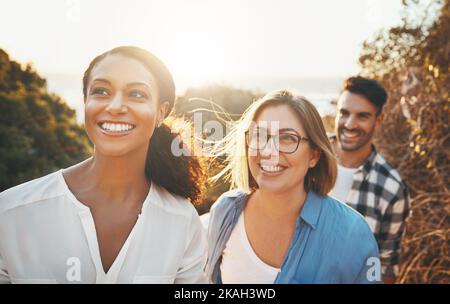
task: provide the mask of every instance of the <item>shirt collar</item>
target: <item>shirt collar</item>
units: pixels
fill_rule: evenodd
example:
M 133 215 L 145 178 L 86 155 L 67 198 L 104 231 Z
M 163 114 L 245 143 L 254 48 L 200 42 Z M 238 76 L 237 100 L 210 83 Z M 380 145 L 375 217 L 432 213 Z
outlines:
M 301 213 L 299 217 L 300 218 L 314 229 L 316 229 L 317 225 L 320 215 L 322 207 L 322 198 L 318 194 L 313 191 L 309 191 L 305 200 Z M 238 216 L 244 208 L 249 198 L 249 194 L 244 194 L 239 196 L 235 203 L 235 208 L 237 212 L 236 212 L 234 221 L 236 221 Z
M 312 191 L 309 191 L 305 200 L 305 202 L 302 210 L 300 216 L 300 218 L 314 229 L 316 229 L 317 225 L 320 215 L 322 207 L 322 197 L 321 197 L 316 193 Z
M 374 145 L 372 145 L 371 148 L 371 152 L 364 162 L 358 169 L 359 171 L 360 169 L 363 173 L 364 178 L 367 176 L 372 169 L 374 165 L 376 157 L 378 153 Z

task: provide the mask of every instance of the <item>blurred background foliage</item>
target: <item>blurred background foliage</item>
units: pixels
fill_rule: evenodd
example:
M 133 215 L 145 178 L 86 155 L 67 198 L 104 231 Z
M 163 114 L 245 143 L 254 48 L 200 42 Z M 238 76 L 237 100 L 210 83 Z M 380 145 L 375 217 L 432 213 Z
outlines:
M 211 130 L 208 126 L 208 122 L 220 122 L 220 130 L 226 136 L 226 131 L 230 124 L 240 118 L 242 114 L 249 106 L 254 101 L 261 97 L 262 93 L 252 91 L 225 85 L 214 84 L 196 88 L 191 88 L 187 90 L 183 96 L 179 96 L 173 113 L 175 115 L 193 123 L 196 129 L 200 125 L 201 134 L 196 134 L 204 139 L 210 139 L 218 135 L 216 130 Z M 227 180 L 222 179 L 215 183 L 211 182 L 208 186 L 204 202 L 196 207 L 200 215 L 201 214 L 208 212 L 211 206 L 221 194 L 229 190 L 230 185 Z M 213 176 L 219 172 L 223 167 L 222 157 L 214 160 L 206 159 L 205 163 L 207 166 L 208 175 Z M 195 123 L 194 114 L 201 113 L 201 121 Z M 223 136 L 218 136 L 218 140 Z
M 361 74 L 381 81 L 389 93 L 389 100 L 385 107 L 385 119 L 375 138 L 375 144 L 383 156 L 396 167 L 410 188 L 412 214 L 409 218 L 402 244 L 402 261 L 398 283 L 450 283 L 450 261 L 448 237 L 450 232 L 450 195 L 449 191 L 450 159 L 450 101 L 449 97 L 450 15 L 450 0 L 427 1 L 413 0 L 403 0 L 403 23 L 397 27 L 380 31 L 364 42 L 359 62 L 362 69 Z
M 0 183 L 0 191 L 4 190 L 20 183 L 39 177 L 63 167 L 67 167 L 84 159 L 91 153 L 92 149 L 82 126 L 78 125 L 75 118 L 75 111 L 67 106 L 66 102 L 59 97 L 47 91 L 46 81 L 37 74 L 30 65 L 23 66 L 16 62 L 11 60 L 6 52 L 0 49 Z

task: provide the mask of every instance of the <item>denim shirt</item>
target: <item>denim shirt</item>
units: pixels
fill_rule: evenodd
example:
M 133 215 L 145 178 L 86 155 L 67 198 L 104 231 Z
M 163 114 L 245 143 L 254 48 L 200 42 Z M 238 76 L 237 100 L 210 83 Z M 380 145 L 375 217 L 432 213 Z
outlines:
M 346 205 L 328 196 L 321 196 L 311 191 L 307 195 L 302 211 L 297 220 L 294 235 L 274 283 L 282 284 L 289 283 L 381 283 L 381 268 L 377 243 L 367 223 L 361 215 Z M 221 260 L 223 251 L 234 227 L 247 202 L 249 195 L 238 190 L 234 190 L 223 194 L 211 208 L 208 230 L 208 258 L 205 270 L 208 280 L 213 283 L 222 283 L 220 269 Z

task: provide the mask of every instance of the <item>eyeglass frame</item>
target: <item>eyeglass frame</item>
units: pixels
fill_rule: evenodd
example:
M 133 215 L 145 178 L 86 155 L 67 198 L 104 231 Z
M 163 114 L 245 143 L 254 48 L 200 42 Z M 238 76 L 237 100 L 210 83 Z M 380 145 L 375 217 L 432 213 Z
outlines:
M 288 134 L 297 137 L 298 141 L 296 147 L 292 152 L 288 152 L 280 151 L 279 146 L 279 141 L 278 139 L 278 145 L 276 140 L 275 142 L 274 140 L 275 146 L 278 152 L 288 154 L 292 154 L 296 152 L 301 142 L 306 141 L 304 142 L 309 142 L 309 138 L 301 136 L 297 134 L 290 133 Z M 271 138 L 275 138 L 280 136 L 280 133 L 272 135 L 273 134 L 267 134 L 267 140 L 264 146 L 264 147 L 256 149 L 250 147 L 249 142 L 249 131 L 251 130 L 246 130 L 245 133 L 245 139 L 247 147 L 255 151 L 260 151 L 265 149 L 268 143 L 271 139 Z

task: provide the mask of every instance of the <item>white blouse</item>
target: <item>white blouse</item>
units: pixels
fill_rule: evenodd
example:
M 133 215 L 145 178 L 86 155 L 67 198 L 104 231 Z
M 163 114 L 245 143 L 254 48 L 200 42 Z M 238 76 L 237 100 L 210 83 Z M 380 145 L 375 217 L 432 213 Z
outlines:
M 273 284 L 280 270 L 267 264 L 259 258 L 252 248 L 245 229 L 244 212 L 242 212 L 238 219 L 238 221 L 232 232 L 222 255 L 222 260 L 220 266 L 222 283 L 227 284 L 244 284 L 248 283 L 253 284 Z
M 156 184 L 152 184 L 143 205 L 141 214 L 110 269 L 105 273 L 102 266 L 94 221 L 89 208 L 77 200 L 67 185 L 62 174 L 63 170 L 59 171 L 17 186 L 0 193 L 0 283 L 206 283 L 203 270 L 206 259 L 206 238 L 200 219 L 195 209 L 188 200 L 172 194 Z

